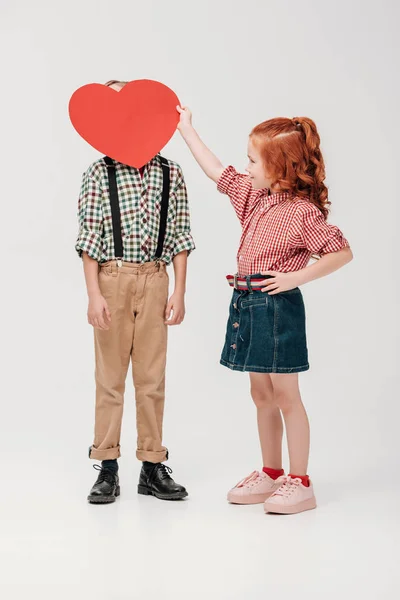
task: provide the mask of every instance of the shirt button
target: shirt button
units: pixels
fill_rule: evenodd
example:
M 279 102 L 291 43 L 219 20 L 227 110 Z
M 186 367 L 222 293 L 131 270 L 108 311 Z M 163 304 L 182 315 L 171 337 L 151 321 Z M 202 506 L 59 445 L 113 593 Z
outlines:
M 232 344 L 231 347 L 231 348 L 236 349 L 236 344 Z
M 233 325 L 233 326 L 235 329 L 239 327 L 239 323 L 237 322 L 236 321 Z
M 237 304 L 235 303 L 234 302 L 233 306 L 236 310 L 237 308 Z

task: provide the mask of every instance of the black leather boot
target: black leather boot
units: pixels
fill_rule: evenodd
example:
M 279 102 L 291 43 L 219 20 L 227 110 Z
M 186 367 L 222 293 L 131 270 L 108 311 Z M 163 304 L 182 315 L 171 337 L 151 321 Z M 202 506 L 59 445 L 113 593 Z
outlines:
M 93 466 L 96 470 L 100 471 L 97 479 L 90 492 L 88 499 L 89 503 L 102 504 L 115 502 L 116 497 L 120 496 L 120 490 L 118 473 L 95 464 Z
M 172 469 L 162 463 L 157 463 L 143 462 L 143 465 L 140 474 L 138 489 L 138 493 L 144 495 L 152 495 L 163 500 L 177 500 L 182 499 L 188 496 L 186 489 L 182 486 L 176 483 L 170 476 Z

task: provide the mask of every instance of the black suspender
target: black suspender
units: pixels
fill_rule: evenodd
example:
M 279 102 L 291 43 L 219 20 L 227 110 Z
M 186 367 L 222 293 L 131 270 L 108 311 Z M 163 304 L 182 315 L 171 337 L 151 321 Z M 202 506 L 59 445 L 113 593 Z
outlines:
M 161 163 L 163 174 L 163 182 L 162 197 L 160 215 L 160 221 L 158 242 L 157 249 L 155 255 L 155 259 L 160 259 L 162 255 L 164 241 L 166 229 L 167 221 L 168 210 L 170 189 L 170 171 L 168 162 L 164 157 L 159 156 Z
M 113 233 L 114 243 L 115 259 L 123 259 L 123 247 L 121 233 L 121 219 L 117 185 L 116 180 L 116 173 L 114 160 L 106 155 L 104 159 L 107 166 L 108 173 L 109 187 L 110 200 L 112 219 Z
M 107 156 L 102 157 L 107 166 L 112 220 L 115 255 L 115 259 L 123 259 L 123 246 L 121 232 L 121 220 L 118 193 L 114 160 Z M 158 241 L 156 252 L 154 258 L 158 261 L 162 256 L 164 240 L 166 231 L 168 210 L 170 190 L 170 168 L 167 160 L 159 155 L 163 174 L 163 183 Z

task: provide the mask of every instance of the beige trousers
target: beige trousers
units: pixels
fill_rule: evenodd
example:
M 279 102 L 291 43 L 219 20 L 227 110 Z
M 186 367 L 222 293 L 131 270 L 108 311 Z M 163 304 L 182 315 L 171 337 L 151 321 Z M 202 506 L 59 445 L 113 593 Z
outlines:
M 167 339 L 167 326 L 165 322 L 165 310 L 168 298 L 168 287 L 169 279 L 165 264 L 153 262 L 142 264 L 123 262 L 119 268 L 115 260 L 100 265 L 99 285 L 111 313 L 111 322 L 109 330 L 94 329 L 96 367 L 95 371 L 96 387 L 95 430 L 94 442 L 90 450 L 90 458 L 99 460 L 119 458 L 120 454 L 120 438 L 126 376 L 131 359 L 136 401 L 137 429 L 137 458 L 142 461 L 159 462 L 166 460 L 167 450 L 162 444 L 162 429 L 165 393 L 165 378 Z

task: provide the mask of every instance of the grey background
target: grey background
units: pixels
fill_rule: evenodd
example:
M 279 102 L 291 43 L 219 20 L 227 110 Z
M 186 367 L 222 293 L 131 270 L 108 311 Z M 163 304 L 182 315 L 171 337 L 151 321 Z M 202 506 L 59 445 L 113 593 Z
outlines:
M 399 8 L 395 1 L 296 1 L 108 2 L 0 1 L 0 38 L 2 57 L 1 129 L 3 278 L 2 283 L 2 400 L 1 439 L 3 448 L 1 565 L 5 568 L 0 583 L 8 597 L 91 597 L 116 599 L 141 597 L 194 598 L 264 598 L 267 593 L 329 598 L 356 591 L 368 598 L 389 598 L 395 588 L 395 555 L 398 550 L 398 389 L 398 209 L 397 176 L 399 128 L 398 35 Z M 193 111 L 195 128 L 224 163 L 245 169 L 247 134 L 256 123 L 275 116 L 309 116 L 315 120 L 321 135 L 332 208 L 330 222 L 338 225 L 351 243 L 355 260 L 341 271 L 305 286 L 311 370 L 299 378 L 311 424 L 312 442 L 310 468 L 320 506 L 317 511 L 286 520 L 264 518 L 261 507 L 246 507 L 240 512 L 225 504 L 225 492 L 250 471 L 262 467 L 247 374 L 230 372 L 219 365 L 230 293 L 224 275 L 234 272 L 240 226 L 227 200 L 202 173 L 177 132 L 163 153 L 182 165 L 189 190 L 193 233 L 198 248 L 189 259 L 186 321 L 179 327 L 170 329 L 165 436 L 176 478 L 189 487 L 191 501 L 177 506 L 146 502 L 136 497 L 135 415 L 131 380 L 128 376 L 122 443 L 121 475 L 125 487 L 119 505 L 94 511 L 84 501 L 94 476 L 86 452 L 92 440 L 94 384 L 92 332 L 86 321 L 87 302 L 81 263 L 74 252 L 77 201 L 82 173 L 99 155 L 77 135 L 69 121 L 67 109 L 70 96 L 80 85 L 112 79 L 156 79 L 170 86 Z M 111 581 L 104 573 L 114 569 Z

